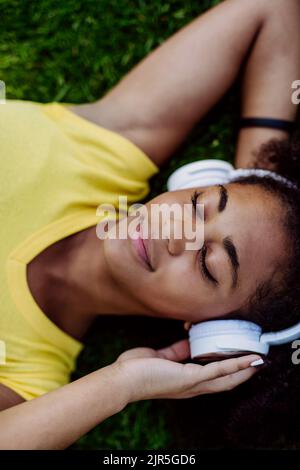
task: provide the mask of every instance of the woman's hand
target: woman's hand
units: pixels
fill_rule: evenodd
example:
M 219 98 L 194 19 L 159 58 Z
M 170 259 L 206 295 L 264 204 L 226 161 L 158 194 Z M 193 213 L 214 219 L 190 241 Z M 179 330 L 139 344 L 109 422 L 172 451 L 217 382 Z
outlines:
M 122 353 L 114 364 L 119 366 L 125 378 L 129 395 L 128 402 L 159 398 L 188 398 L 203 394 L 213 393 L 231 390 L 254 375 L 257 369 L 249 365 L 261 357 L 255 354 L 214 362 L 203 366 L 193 363 L 182 364 L 178 362 L 190 358 L 189 340 L 185 339 L 177 342 L 168 347 L 157 350 L 150 348 L 135 348 Z

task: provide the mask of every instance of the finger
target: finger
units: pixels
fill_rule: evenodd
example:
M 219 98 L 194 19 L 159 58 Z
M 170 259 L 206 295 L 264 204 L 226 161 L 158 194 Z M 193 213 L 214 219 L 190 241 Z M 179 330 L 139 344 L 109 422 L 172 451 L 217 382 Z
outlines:
M 169 360 L 178 362 L 184 360 L 188 358 L 190 358 L 190 350 L 189 343 L 187 339 L 183 339 L 167 347 L 157 350 L 158 356 L 158 357 Z
M 199 370 L 202 380 L 211 380 L 226 376 L 230 374 L 233 374 L 241 370 L 245 369 L 249 367 L 251 363 L 262 358 L 255 354 L 251 355 L 229 359 L 211 363 L 204 366 Z M 196 367 L 195 372 L 196 374 Z
M 188 331 L 190 329 L 192 322 L 186 321 L 184 324 L 184 329 Z
M 232 374 L 212 380 L 201 384 L 201 390 L 204 385 L 206 389 L 206 393 L 218 393 L 223 391 L 227 391 L 231 390 L 239 385 L 244 382 L 250 379 L 258 370 L 254 367 L 249 367 Z

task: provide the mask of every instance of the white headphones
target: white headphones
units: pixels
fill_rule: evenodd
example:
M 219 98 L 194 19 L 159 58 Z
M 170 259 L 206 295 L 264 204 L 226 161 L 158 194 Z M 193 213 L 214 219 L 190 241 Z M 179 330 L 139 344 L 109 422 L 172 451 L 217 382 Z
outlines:
M 228 183 L 238 177 L 254 175 L 262 177 L 268 176 L 286 185 L 286 186 L 298 189 L 297 185 L 288 179 L 272 171 L 254 168 L 246 169 L 236 169 L 229 163 L 222 160 L 215 159 L 207 159 L 187 164 L 174 171 L 167 180 L 167 185 L 168 191 L 178 190 L 196 187 L 224 184 Z
M 217 356 L 237 355 L 251 352 L 266 355 L 268 354 L 270 346 L 284 344 L 300 337 L 300 323 L 294 326 L 278 332 L 262 333 L 261 327 L 254 323 L 249 321 L 239 320 L 211 320 L 192 325 L 189 331 L 189 338 L 191 354 L 191 358 L 203 358 Z
M 207 159 L 209 160 L 194 161 L 196 162 L 187 164 L 174 171 L 168 179 L 167 184 L 168 191 L 180 190 L 195 187 L 208 186 L 218 184 L 224 184 L 228 182 L 233 171 L 234 171 L 234 167 L 230 163 L 220 160 Z
M 189 339 L 192 359 L 197 358 L 203 359 L 218 356 L 225 356 L 245 354 L 250 352 L 267 355 L 269 351 L 269 346 L 284 344 L 300 337 L 300 323 L 294 326 L 278 332 L 271 332 L 262 334 L 262 330 L 260 326 L 250 321 L 238 320 L 211 320 L 192 325 L 189 331 Z M 253 174 L 260 176 L 268 175 L 289 185 L 289 181 L 277 174 L 266 170 L 250 169 L 241 169 L 235 170 L 233 166 L 229 163 L 221 160 L 201 160 L 185 165 L 174 172 L 169 178 L 167 182 L 167 186 L 169 191 L 219 184 L 225 184 L 231 181 L 235 177 Z

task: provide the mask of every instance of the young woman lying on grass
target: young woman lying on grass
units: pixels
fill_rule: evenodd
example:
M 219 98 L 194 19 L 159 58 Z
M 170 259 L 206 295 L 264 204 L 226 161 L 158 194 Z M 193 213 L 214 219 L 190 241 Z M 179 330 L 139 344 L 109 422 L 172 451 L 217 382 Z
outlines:
M 127 195 L 129 204 L 143 199 L 149 191 L 148 181 L 172 154 L 196 124 L 230 87 L 243 66 L 242 118 L 277 118 L 280 127 L 243 127 L 240 131 L 235 162 L 237 167 L 263 166 L 298 182 L 298 149 L 289 141 L 288 122 L 294 121 L 296 109 L 291 100 L 291 85 L 300 71 L 300 6 L 298 0 L 226 0 L 179 31 L 134 68 L 121 82 L 95 103 L 75 106 L 9 101 L 0 108 L 2 153 L 1 212 L 1 305 L 0 338 L 6 343 L 6 363 L 0 367 L 0 448 L 22 448 L 64 449 L 104 419 L 120 411 L 130 402 L 158 398 L 183 398 L 229 390 L 253 376 L 256 369 L 249 365 L 260 356 L 250 355 L 209 364 L 179 363 L 189 359 L 188 341 L 184 339 L 164 349 L 136 348 L 123 353 L 114 363 L 69 384 L 69 378 L 83 344 L 80 340 L 100 314 L 147 315 L 193 322 L 231 316 L 255 321 L 268 330 L 284 329 L 300 320 L 297 296 L 300 252 L 300 191 L 270 177 L 250 176 L 226 185 L 201 188 L 201 200 L 205 208 L 205 238 L 200 251 L 185 250 L 185 238 L 151 239 L 146 242 L 151 268 L 139 258 L 130 239 L 101 240 L 96 236 L 97 208 L 102 202 L 117 205 L 119 195 Z M 189 204 L 196 188 L 163 194 L 146 203 Z M 232 267 L 222 242 L 229 236 L 238 259 L 236 282 L 232 282 Z M 269 139 L 278 139 L 261 152 L 257 163 L 256 151 Z M 148 222 L 154 233 L 161 228 Z M 204 270 L 199 260 L 205 252 Z

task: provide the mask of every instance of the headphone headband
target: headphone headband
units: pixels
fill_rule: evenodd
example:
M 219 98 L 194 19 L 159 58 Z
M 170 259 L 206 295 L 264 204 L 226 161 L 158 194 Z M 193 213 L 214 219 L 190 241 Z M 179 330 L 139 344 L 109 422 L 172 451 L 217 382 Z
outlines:
M 262 334 L 260 341 L 267 344 L 272 345 L 279 345 L 287 343 L 296 339 L 300 338 L 300 323 L 297 324 L 289 328 L 276 332 L 271 332 Z

